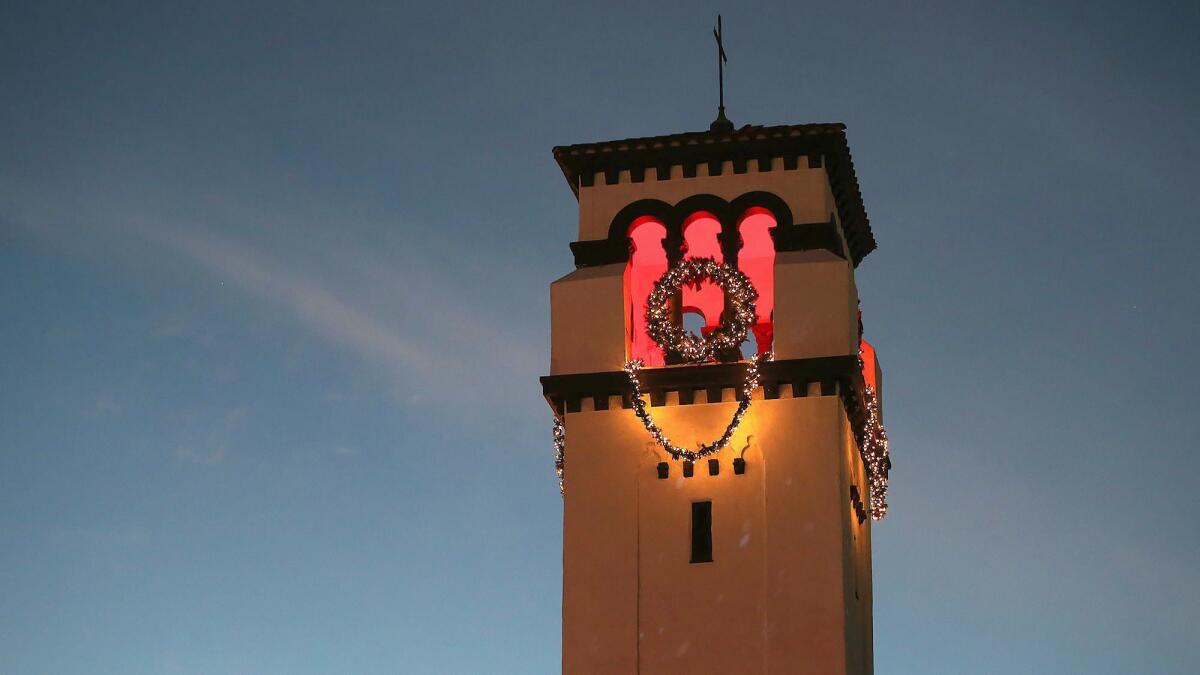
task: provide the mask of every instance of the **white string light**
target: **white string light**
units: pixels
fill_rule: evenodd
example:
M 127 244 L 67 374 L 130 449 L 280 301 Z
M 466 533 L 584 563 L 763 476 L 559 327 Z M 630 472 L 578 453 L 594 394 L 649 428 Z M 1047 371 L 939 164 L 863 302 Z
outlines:
M 888 508 L 887 500 L 888 478 L 890 463 L 888 437 L 880 419 L 877 395 L 874 388 L 868 384 L 864 391 L 867 415 L 861 435 L 862 445 L 860 452 L 866 465 L 871 487 L 871 515 L 874 520 L 880 520 L 886 515 Z
M 559 483 L 560 491 L 560 495 L 565 494 L 564 485 L 565 449 L 566 444 L 565 433 L 565 425 L 562 417 L 556 413 L 553 428 L 553 435 L 555 451 L 554 464 Z
M 759 295 L 750 280 L 738 270 L 709 258 L 693 258 L 678 262 L 657 280 L 647 301 L 646 316 L 646 332 L 662 349 L 676 354 L 689 363 L 697 364 L 714 360 L 723 352 L 740 348 L 756 318 L 755 302 Z M 697 336 L 672 319 L 670 305 L 685 284 L 697 288 L 706 280 L 711 280 L 724 290 L 726 309 L 722 316 L 721 325 L 707 336 Z
M 739 271 L 708 257 L 680 261 L 660 277 L 648 299 L 646 314 L 648 335 L 665 350 L 676 354 L 689 363 L 699 364 L 716 360 L 720 354 L 740 347 L 756 317 L 755 302 L 758 295 L 749 279 Z M 769 351 L 751 358 L 738 398 L 738 407 L 722 435 L 711 443 L 698 443 L 695 451 L 674 445 L 654 421 L 644 400 L 638 373 L 644 365 L 640 359 L 629 360 L 624 367 L 632 390 L 631 403 L 633 411 L 654 440 L 675 460 L 695 461 L 714 454 L 727 447 L 749 408 L 752 396 L 761 379 L 760 362 L 772 360 L 773 354 Z M 873 520 L 881 520 L 887 513 L 888 473 L 890 469 L 888 438 L 880 418 L 877 394 L 872 386 L 865 384 L 864 395 L 867 416 L 859 435 L 861 442 L 860 452 L 869 476 L 871 495 L 870 511 Z M 698 287 L 706 279 L 717 283 L 725 293 L 727 311 L 723 314 L 721 326 L 706 336 L 696 336 L 671 320 L 670 303 L 686 283 Z M 555 470 L 559 480 L 560 494 L 564 493 L 565 427 L 563 415 L 556 413 L 553 428 Z
M 770 351 L 753 358 L 748 365 L 745 379 L 739 393 L 739 405 L 721 437 L 711 443 L 698 443 L 698 449 L 694 451 L 674 445 L 653 420 L 646 406 L 641 389 L 638 374 L 643 365 L 640 360 L 631 360 L 624 366 L 632 388 L 632 408 L 652 437 L 673 459 L 695 461 L 716 453 L 726 447 L 740 424 L 750 405 L 752 393 L 758 387 L 760 376 L 758 367 L 761 360 L 771 360 L 772 356 Z

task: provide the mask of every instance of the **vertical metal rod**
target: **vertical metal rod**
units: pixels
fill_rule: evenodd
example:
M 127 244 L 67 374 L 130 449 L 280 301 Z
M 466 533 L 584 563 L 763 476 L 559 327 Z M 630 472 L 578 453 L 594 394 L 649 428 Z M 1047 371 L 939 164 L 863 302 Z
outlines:
M 724 116 L 723 89 L 723 69 L 724 57 L 722 39 L 722 21 L 720 13 L 718 16 L 717 29 L 718 54 L 719 74 L 719 110 L 722 117 Z

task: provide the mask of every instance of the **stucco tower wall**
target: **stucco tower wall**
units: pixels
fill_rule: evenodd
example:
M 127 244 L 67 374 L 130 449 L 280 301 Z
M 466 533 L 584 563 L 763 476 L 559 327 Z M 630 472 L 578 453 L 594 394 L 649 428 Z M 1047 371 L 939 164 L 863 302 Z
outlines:
M 613 371 L 621 370 L 627 357 L 628 304 L 624 290 L 625 263 L 578 269 L 552 283 L 550 289 L 551 311 L 551 358 L 550 371 L 552 375 Z
M 711 194 L 730 201 L 748 192 L 761 191 L 769 192 L 784 200 L 797 223 L 826 222 L 832 212 L 836 215 L 837 208 L 826 171 L 823 167 L 809 168 L 805 158 L 801 158 L 798 169 L 784 170 L 782 158 L 775 158 L 772 171 L 759 173 L 753 164 L 744 174 L 733 174 L 732 162 L 725 162 L 722 175 L 709 176 L 707 166 L 700 166 L 696 177 L 683 179 L 681 166 L 672 167 L 671 179 L 658 181 L 653 171 L 647 172 L 644 182 L 632 183 L 626 170 L 615 185 L 599 184 L 579 189 L 580 224 L 579 240 L 596 240 L 608 238 L 610 224 L 621 209 L 640 199 L 655 199 L 674 204 L 697 194 Z
M 856 545 L 869 548 L 869 541 L 850 542 L 849 489 L 840 479 L 862 470 L 847 460 L 848 421 L 838 396 L 789 397 L 756 401 L 729 447 L 718 455 L 719 475 L 709 476 L 706 462 L 697 464 L 693 478 L 682 477 L 682 465 L 672 461 L 670 477 L 660 481 L 654 466 L 665 457 L 651 442 L 630 410 L 622 409 L 566 414 L 569 455 L 565 476 L 564 529 L 564 673 L 740 673 L 869 674 L 869 662 L 854 654 L 861 650 L 863 616 L 869 616 L 869 602 L 862 611 L 845 612 L 855 569 L 846 556 Z M 725 403 L 656 406 L 651 410 L 664 429 L 682 444 L 718 435 L 737 404 Z M 689 563 L 691 502 L 713 502 L 713 563 Z M 731 461 L 741 455 L 748 461 L 745 475 L 734 475 Z
M 551 377 L 542 379 L 545 393 L 566 425 L 563 582 L 563 671 L 574 674 L 729 674 L 871 675 L 871 522 L 858 520 L 870 501 L 868 482 L 848 414 L 861 415 L 861 381 L 853 364 L 860 345 L 854 263 L 875 247 L 846 148 L 839 146 L 840 125 L 738 131 L 731 138 L 693 135 L 591 145 L 555 150 L 579 198 L 578 243 L 572 246 L 579 268 L 551 284 Z M 629 224 L 643 206 L 664 219 L 670 233 L 665 254 L 678 257 L 678 228 L 689 214 L 673 207 L 692 197 L 718 211 L 726 228 L 741 214 L 721 207 L 751 193 L 741 204 L 765 204 L 791 220 L 775 237 L 772 328 L 775 363 L 764 367 L 764 382 L 730 444 L 715 456 L 715 476 L 706 461 L 696 463 L 692 477 L 653 442 L 632 410 L 622 405 L 634 304 L 627 291 L 626 233 L 609 231 Z M 719 437 L 736 409 L 729 365 L 704 364 L 643 371 L 654 420 L 677 445 L 688 447 Z M 711 502 L 711 560 L 692 561 L 694 503 Z M 812 156 L 799 155 L 796 132 L 812 137 Z M 644 158 L 650 164 L 633 179 L 628 167 Z M 721 238 L 722 251 L 736 251 L 736 237 Z M 740 161 L 716 165 L 727 150 Z M 842 216 L 852 233 L 853 248 L 845 240 Z M 746 460 L 744 474 L 733 472 L 738 457 Z M 834 238 L 826 226 L 832 216 L 838 228 Z M 763 141 L 785 131 L 776 146 Z M 665 462 L 669 475 L 660 479 L 658 465 Z

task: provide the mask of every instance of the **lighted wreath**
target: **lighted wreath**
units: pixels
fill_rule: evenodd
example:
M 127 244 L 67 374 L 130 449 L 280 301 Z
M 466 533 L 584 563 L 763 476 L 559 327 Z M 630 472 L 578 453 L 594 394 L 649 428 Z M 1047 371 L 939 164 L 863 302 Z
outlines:
M 646 314 L 648 334 L 665 350 L 679 355 L 690 363 L 706 363 L 726 351 L 739 348 L 755 318 L 756 291 L 748 278 L 738 271 L 708 258 L 680 261 L 658 280 L 649 298 Z M 632 389 L 631 402 L 634 412 L 656 443 L 676 460 L 695 461 L 716 453 L 727 447 L 749 407 L 753 392 L 759 386 L 761 362 L 772 360 L 770 351 L 751 358 L 738 398 L 738 407 L 722 435 L 711 443 L 699 443 L 695 451 L 674 445 L 653 420 L 643 397 L 638 374 L 643 367 L 641 360 L 630 360 L 624 366 Z M 877 397 L 874 388 L 867 384 L 864 394 L 868 416 L 861 430 L 860 451 L 867 466 L 871 493 L 870 514 L 874 520 L 881 520 L 887 513 L 887 492 L 890 463 L 887 435 L 880 420 Z M 696 336 L 669 320 L 669 304 L 686 283 L 697 287 L 707 279 L 717 283 L 725 292 L 727 308 L 719 328 L 705 337 Z M 556 413 L 553 428 L 556 471 L 562 493 L 566 440 L 563 416 Z
M 719 354 L 740 347 L 756 317 L 755 302 L 759 296 L 749 279 L 738 270 L 709 258 L 695 258 L 678 262 L 657 280 L 647 302 L 646 317 L 648 335 L 664 350 L 676 354 L 689 363 L 702 363 L 716 359 Z M 707 336 L 695 335 L 672 320 L 669 304 L 686 284 L 698 288 L 706 279 L 716 284 L 725 292 L 726 310 L 722 315 L 721 325 Z
M 648 334 L 665 350 L 678 355 L 689 363 L 698 364 L 715 360 L 719 354 L 739 348 L 755 318 L 755 303 L 757 292 L 747 277 L 735 269 L 707 258 L 684 260 L 671 267 L 656 283 L 649 297 L 646 313 Z M 753 393 L 760 381 L 760 363 L 774 358 L 769 351 L 751 358 L 738 398 L 738 407 L 722 435 L 711 443 L 699 443 L 695 451 L 674 445 L 653 420 L 644 399 L 638 374 L 643 367 L 641 360 L 629 360 L 624 367 L 632 389 L 631 404 L 634 412 L 654 440 L 675 460 L 695 461 L 716 453 L 727 447 L 749 407 Z M 860 452 L 867 466 L 871 493 L 870 514 L 874 520 L 881 520 L 887 513 L 888 473 L 891 465 L 887 435 L 880 420 L 877 395 L 873 387 L 867 384 L 864 392 L 867 418 L 860 431 Z M 707 336 L 695 336 L 670 320 L 670 303 L 687 283 L 697 288 L 707 279 L 716 283 L 725 291 L 726 306 L 721 325 Z M 555 467 L 562 493 L 566 442 L 564 418 L 556 413 L 554 423 Z
M 657 281 L 648 299 L 646 314 L 648 335 L 665 350 L 678 355 L 689 363 L 698 364 L 715 360 L 719 354 L 730 350 L 739 349 L 755 319 L 755 304 L 758 294 L 750 280 L 738 270 L 709 258 L 697 258 L 677 262 Z M 632 390 L 631 402 L 633 410 L 651 436 L 673 459 L 695 461 L 718 452 L 727 446 L 749 407 L 753 391 L 759 386 L 759 361 L 772 359 L 771 352 L 753 357 L 748 367 L 745 379 L 739 393 L 739 405 L 722 435 L 711 443 L 699 443 L 695 451 L 674 445 L 653 420 L 643 398 L 638 373 L 644 364 L 639 360 L 631 360 L 624 365 Z M 726 306 L 720 326 L 707 336 L 697 336 L 670 320 L 670 302 L 686 284 L 697 288 L 706 280 L 714 282 L 725 292 Z

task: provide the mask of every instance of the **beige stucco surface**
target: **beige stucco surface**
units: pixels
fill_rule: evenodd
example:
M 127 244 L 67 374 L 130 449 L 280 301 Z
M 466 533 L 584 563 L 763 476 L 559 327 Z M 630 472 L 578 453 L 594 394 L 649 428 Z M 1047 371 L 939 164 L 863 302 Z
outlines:
M 798 169 L 784 170 L 782 158 L 775 158 L 772 171 L 758 173 L 756 163 L 751 162 L 746 173 L 734 174 L 731 162 L 726 162 L 720 176 L 709 176 L 706 163 L 697 167 L 697 177 L 683 179 L 681 166 L 672 166 L 672 179 L 657 181 L 654 170 L 647 171 L 643 183 L 630 182 L 628 172 L 622 172 L 618 184 L 606 185 L 601 178 L 594 186 L 579 188 L 580 240 L 606 239 L 613 217 L 627 205 L 642 199 L 657 199 L 673 205 L 692 195 L 709 194 L 731 200 L 751 191 L 767 191 L 787 202 L 796 223 L 824 222 L 837 210 L 824 167 L 808 168 L 807 157 L 800 157 Z
M 551 284 L 551 358 L 550 371 L 551 375 L 621 370 L 626 358 L 627 303 L 624 288 L 625 263 L 578 269 Z
M 823 250 L 778 253 L 775 260 L 774 355 L 779 360 L 856 354 L 858 345 L 857 308 L 858 303 L 852 268 L 847 261 Z M 625 263 L 578 269 L 551 284 L 551 375 L 621 370 L 627 357 L 627 338 L 629 327 L 629 307 L 624 288 Z
M 660 481 L 653 467 L 665 457 L 648 439 L 633 411 L 619 409 L 566 415 L 568 447 L 564 505 L 564 673 L 868 673 L 861 659 L 846 660 L 861 647 L 864 616 L 869 618 L 869 597 L 860 588 L 857 614 L 845 611 L 855 586 L 854 570 L 869 571 L 869 531 L 853 537 L 847 482 L 861 468 L 839 398 L 831 396 L 756 401 L 729 448 L 719 454 L 720 475 L 709 476 L 706 462 L 697 463 L 694 478 L 682 478 L 682 464 L 671 460 L 671 477 Z M 732 402 L 651 408 L 662 427 L 683 446 L 718 436 L 736 406 Z M 713 563 L 689 563 L 691 502 L 713 501 Z M 746 475 L 734 475 L 731 460 L 741 452 L 747 460 Z
M 857 354 L 858 347 L 857 294 L 851 265 L 845 260 L 825 250 L 777 252 L 775 263 L 774 337 L 773 350 L 777 359 L 796 359 Z
M 691 479 L 653 443 L 634 413 L 613 400 L 608 411 L 595 411 L 585 397 L 582 412 L 565 414 L 567 449 L 564 481 L 563 670 L 573 674 L 760 673 L 814 675 L 868 675 L 872 672 L 870 520 L 858 524 L 850 494 L 852 484 L 869 500 L 865 471 L 839 396 L 820 396 L 820 385 L 815 383 L 798 397 L 785 390 L 777 400 L 756 400 L 729 447 L 719 453 L 720 475 L 710 477 L 706 461 L 699 462 Z M 777 360 L 856 354 L 858 346 L 857 297 L 852 264 L 826 251 L 781 252 L 775 257 L 774 350 Z M 579 240 L 605 239 L 614 216 L 630 203 L 653 198 L 672 204 L 701 193 L 732 200 L 752 190 L 774 193 L 788 204 L 796 223 L 824 222 L 837 210 L 825 171 L 800 158 L 798 169 L 785 171 L 779 158 L 771 171 L 734 174 L 729 162 L 720 176 L 707 176 L 707 165 L 699 165 L 697 178 L 684 179 L 677 165 L 670 180 L 658 181 L 649 169 L 644 182 L 632 183 L 626 171 L 615 185 L 596 184 L 579 190 Z M 618 371 L 625 362 L 631 309 L 624 289 L 625 263 L 576 270 L 551 284 L 551 375 Z M 736 408 L 730 391 L 724 402 L 705 403 L 701 391 L 695 404 L 681 406 L 674 395 L 651 412 L 674 442 L 687 447 L 718 437 Z M 713 562 L 689 563 L 692 502 L 713 501 Z M 746 474 L 735 476 L 731 460 L 742 454 L 747 460 Z M 654 465 L 665 460 L 670 464 L 670 478 L 659 481 Z

